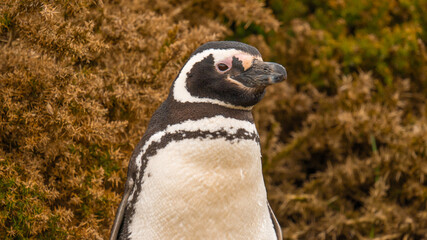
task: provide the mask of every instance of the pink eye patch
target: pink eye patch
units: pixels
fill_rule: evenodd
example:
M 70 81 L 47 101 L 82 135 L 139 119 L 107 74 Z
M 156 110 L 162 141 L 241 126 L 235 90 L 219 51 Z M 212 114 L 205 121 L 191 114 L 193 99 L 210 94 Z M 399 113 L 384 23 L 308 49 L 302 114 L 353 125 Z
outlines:
M 236 55 L 228 57 L 216 63 L 216 67 L 217 71 L 221 72 L 225 72 L 231 69 L 232 65 L 233 57 L 236 58 L 241 61 L 243 67 L 245 71 L 251 67 L 254 59 L 258 59 L 258 60 L 262 61 L 262 58 L 257 56 L 253 56 L 248 54 L 236 54 Z

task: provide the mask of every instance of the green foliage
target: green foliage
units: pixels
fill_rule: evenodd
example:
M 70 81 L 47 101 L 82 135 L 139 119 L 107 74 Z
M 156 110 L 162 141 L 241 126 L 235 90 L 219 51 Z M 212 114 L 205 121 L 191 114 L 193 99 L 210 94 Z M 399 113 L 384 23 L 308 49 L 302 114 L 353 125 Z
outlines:
M 9 30 L 11 24 L 11 20 L 8 14 L 7 13 L 3 13 L 0 17 L 0 33 L 5 32 Z
M 427 4 L 426 0 L 360 1 L 339 0 L 201 1 L 48 1 L 17 1 L 5 0 L 0 6 L 0 239 L 106 239 L 121 197 L 127 166 L 132 150 L 143 134 L 151 115 L 165 97 L 171 83 L 191 52 L 206 41 L 224 39 L 244 41 L 258 47 L 265 60 L 281 62 L 287 69 L 289 81 L 269 89 L 265 98 L 253 111 L 261 137 L 266 180 L 270 200 L 283 229 L 286 239 L 423 239 L 427 234 L 427 167 L 427 104 L 427 51 Z
M 313 73 L 308 80 L 320 87 L 334 86 L 336 79 L 337 73 L 346 75 L 356 71 L 373 71 L 373 76 L 380 79 L 386 84 L 391 84 L 394 79 L 399 78 L 404 79 L 409 78 L 413 79 L 417 88 L 426 89 L 425 67 L 425 52 L 424 48 L 426 25 L 422 23 L 426 20 L 422 10 L 426 8 L 427 1 L 370 1 L 366 0 L 358 1 L 288 1 L 273 5 L 279 19 L 283 21 L 283 34 L 279 34 L 271 39 L 272 44 L 279 45 L 297 40 L 306 42 L 314 47 L 307 52 L 317 61 L 299 63 L 307 66 L 301 74 Z M 286 63 L 292 58 L 294 63 L 296 57 L 293 52 L 292 46 L 286 47 L 276 47 L 281 50 L 275 58 Z M 297 54 L 308 54 L 305 52 L 297 52 Z
M 2 177 L 0 180 L 0 207 L 1 211 L 0 228 L 5 230 L 2 236 L 3 239 L 27 239 L 32 237 L 35 233 L 39 233 L 40 239 L 65 239 L 66 234 L 66 230 L 61 224 L 60 216 L 56 211 L 52 211 L 45 204 L 53 199 L 52 197 L 55 193 L 46 188 L 40 187 L 32 176 L 32 172 L 24 166 L 20 166 L 16 164 L 10 159 L 6 159 L 0 158 L 0 173 Z M 29 177 L 29 181 L 22 181 L 21 179 Z

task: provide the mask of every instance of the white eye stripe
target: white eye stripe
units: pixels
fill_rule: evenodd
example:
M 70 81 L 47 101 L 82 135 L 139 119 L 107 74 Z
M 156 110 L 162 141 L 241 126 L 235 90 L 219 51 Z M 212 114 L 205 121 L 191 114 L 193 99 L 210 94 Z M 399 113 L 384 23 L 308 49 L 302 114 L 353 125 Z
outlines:
M 222 62 L 228 62 L 231 64 L 234 55 L 247 55 L 247 53 L 241 51 L 236 49 L 225 49 L 227 50 L 221 49 L 211 49 L 201 52 L 202 53 L 213 50 L 212 51 L 208 56 L 211 54 L 213 55 L 215 65 Z

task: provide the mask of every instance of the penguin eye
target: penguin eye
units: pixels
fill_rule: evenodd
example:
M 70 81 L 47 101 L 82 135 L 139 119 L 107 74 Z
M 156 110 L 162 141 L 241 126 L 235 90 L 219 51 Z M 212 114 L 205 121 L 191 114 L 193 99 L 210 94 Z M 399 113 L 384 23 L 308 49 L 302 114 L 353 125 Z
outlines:
M 220 72 L 224 72 L 228 70 L 229 68 L 229 66 L 227 64 L 223 63 L 219 63 L 218 65 L 217 63 L 217 68 Z

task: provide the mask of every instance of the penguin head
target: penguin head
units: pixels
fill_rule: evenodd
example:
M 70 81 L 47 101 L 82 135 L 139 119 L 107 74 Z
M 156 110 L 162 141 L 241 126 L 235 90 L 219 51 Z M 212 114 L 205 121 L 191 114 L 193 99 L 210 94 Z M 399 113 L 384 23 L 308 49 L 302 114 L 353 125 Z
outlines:
M 180 72 L 172 87 L 172 93 L 175 100 L 180 102 L 207 103 L 216 104 L 231 108 L 249 110 L 257 103 L 261 100 L 264 95 L 266 87 L 272 84 L 285 80 L 287 76 L 286 70 L 282 65 L 275 63 L 263 61 L 261 55 L 257 49 L 249 45 L 243 43 L 231 41 L 217 41 L 215 42 L 209 42 L 199 47 L 190 57 Z

